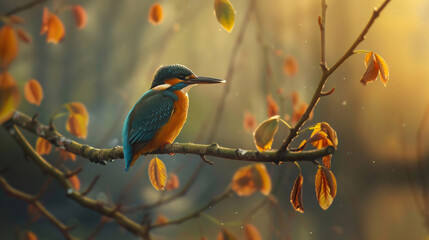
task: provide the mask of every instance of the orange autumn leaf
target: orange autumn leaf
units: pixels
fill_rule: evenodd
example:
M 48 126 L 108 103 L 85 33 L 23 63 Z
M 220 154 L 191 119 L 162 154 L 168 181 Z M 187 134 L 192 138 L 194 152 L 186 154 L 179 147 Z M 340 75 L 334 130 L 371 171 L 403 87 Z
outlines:
M 39 137 L 38 138 L 36 142 L 36 152 L 40 154 L 41 155 L 45 155 L 50 153 L 52 148 L 52 144 L 47 140 L 43 138 Z
M 266 169 L 265 165 L 261 163 L 258 163 L 254 165 L 254 169 L 256 170 L 258 174 L 255 174 L 255 177 L 256 185 L 261 193 L 267 196 L 268 196 L 271 191 L 272 188 L 271 179 Z
M 246 240 L 262 240 L 262 238 L 258 230 L 254 225 L 250 224 L 246 224 L 244 227 L 244 231 L 245 237 Z
M 0 28 L 0 70 L 8 68 L 8 67 L 13 61 L 16 57 L 18 53 L 18 43 L 15 31 L 14 30 L 11 25 L 4 25 L 4 26 Z
M 320 207 L 324 210 L 328 209 L 329 207 L 332 203 L 336 195 L 337 190 L 337 186 L 336 179 L 332 172 L 328 169 L 326 167 L 320 166 L 316 174 L 315 181 L 315 185 L 316 197 L 319 202 Z
M 78 5 L 74 5 L 73 7 L 72 5 L 72 10 L 75 21 L 75 23 L 78 29 L 81 29 L 85 27 L 87 23 L 87 18 L 88 20 L 87 14 L 85 10 L 82 6 Z
M 87 136 L 87 127 L 89 123 L 89 116 L 88 112 L 86 108 L 82 103 L 76 102 L 72 102 L 65 105 L 68 110 L 70 113 L 66 123 L 66 127 L 67 131 L 68 131 L 77 137 L 82 138 L 86 138 Z
M 326 133 L 327 137 L 335 148 L 337 148 L 338 144 L 338 139 L 336 131 L 327 123 L 325 122 L 320 122 L 313 127 L 309 128 L 313 130 L 311 137 L 312 137 L 317 133 L 320 131 Z
M 279 111 L 279 107 L 275 100 L 274 100 L 270 94 L 266 97 L 267 101 L 268 106 L 267 109 L 268 117 L 272 117 L 273 116 L 278 115 Z
M 22 28 L 18 28 L 17 31 L 17 35 L 19 39 L 23 42 L 28 44 L 32 42 L 32 38 L 30 34 L 23 29 Z
M 331 168 L 331 164 L 332 154 L 330 154 L 328 155 L 323 157 L 322 161 L 325 167 L 329 169 Z
M 293 77 L 294 76 L 297 74 L 299 67 L 298 63 L 295 57 L 288 55 L 290 56 L 286 56 L 284 61 L 283 64 L 283 70 L 286 75 L 289 76 Z
M 85 119 L 82 115 L 78 114 L 70 114 L 67 120 L 66 125 L 66 130 L 75 136 L 79 138 L 81 138 L 85 139 L 87 136 L 87 125 Z
M 36 240 L 38 239 L 36 235 L 31 231 L 27 231 L 26 236 L 26 240 Z
M 254 116 L 251 112 L 246 111 L 244 114 L 243 123 L 243 128 L 247 131 L 252 131 L 256 126 L 256 120 Z
M 40 84 L 37 80 L 33 79 L 31 79 L 25 84 L 24 89 L 24 94 L 27 101 L 32 104 L 39 106 L 43 98 L 43 90 Z
M 159 191 L 163 191 L 165 187 L 167 178 L 167 173 L 166 168 L 164 164 L 161 159 L 160 159 L 156 157 L 150 161 L 148 169 L 148 173 L 150 181 L 154 188 Z
M 302 196 L 303 188 L 303 176 L 300 174 L 296 179 L 294 183 L 293 189 L 292 189 L 290 197 L 290 201 L 292 205 L 296 212 L 297 211 L 302 213 L 304 212 Z
M 166 187 L 165 187 L 167 191 L 173 190 L 178 188 L 180 184 L 179 183 L 179 179 L 177 175 L 173 173 L 172 173 L 170 174 L 169 174 L 167 182 Z
M 168 218 L 165 216 L 161 214 L 159 215 L 158 216 L 155 222 L 157 224 L 164 224 L 168 223 Z
M 0 124 L 4 123 L 4 122 L 10 118 L 16 109 L 19 103 L 20 97 L 18 88 L 15 80 L 12 75 L 7 72 L 2 72 L 4 73 L 0 73 Z
M 163 19 L 163 10 L 162 6 L 158 3 L 154 3 L 151 7 L 149 11 L 148 20 L 151 24 L 156 25 L 161 23 Z
M 79 190 L 81 185 L 80 182 L 79 177 L 78 179 L 77 175 L 72 175 L 74 176 L 69 177 L 69 179 L 71 183 L 76 190 Z
M 238 240 L 230 231 L 226 229 L 222 229 L 222 230 L 217 236 L 216 240 Z
M 76 161 L 76 155 L 67 151 L 66 151 L 62 149 L 57 148 L 58 151 L 59 149 L 61 159 L 66 160 L 71 159 L 72 161 Z
M 52 43 L 56 44 L 62 41 L 65 36 L 65 28 L 61 20 L 54 14 L 50 12 L 49 11 L 45 6 L 42 19 L 41 35 L 46 34 L 47 34 L 46 38 L 46 42 L 48 43 Z
M 379 68 L 374 56 L 373 52 L 371 52 L 367 54 L 365 58 L 365 64 L 367 67 L 366 71 L 365 72 L 360 81 L 363 85 L 365 85 L 369 82 L 372 82 L 376 80 L 379 72 Z
M 387 86 L 387 83 L 389 79 L 389 69 L 387 64 L 383 58 L 377 54 L 373 54 L 375 55 L 375 59 L 379 68 L 379 70 L 382 82 L 383 82 L 384 86 Z
M 266 169 L 264 164 L 253 164 L 255 165 L 244 166 L 237 170 L 233 177 L 232 182 L 232 190 L 236 192 L 240 196 L 248 196 L 252 194 L 256 191 L 259 191 L 265 195 L 269 194 L 271 190 L 271 180 L 269 175 Z
M 258 150 L 258 151 L 262 152 L 268 150 L 270 150 L 272 145 L 273 139 L 278 129 L 279 121 L 279 116 L 274 116 L 262 122 L 256 129 L 253 134 L 255 144 Z

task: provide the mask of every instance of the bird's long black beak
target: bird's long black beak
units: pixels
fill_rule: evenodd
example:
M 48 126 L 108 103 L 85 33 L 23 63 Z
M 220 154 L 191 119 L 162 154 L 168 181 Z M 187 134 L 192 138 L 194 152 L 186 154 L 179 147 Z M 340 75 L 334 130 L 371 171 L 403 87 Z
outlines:
M 221 83 L 225 83 L 226 81 L 222 79 L 219 79 L 207 77 L 195 77 L 197 78 L 192 78 L 186 81 L 187 82 L 191 84 L 208 84 Z

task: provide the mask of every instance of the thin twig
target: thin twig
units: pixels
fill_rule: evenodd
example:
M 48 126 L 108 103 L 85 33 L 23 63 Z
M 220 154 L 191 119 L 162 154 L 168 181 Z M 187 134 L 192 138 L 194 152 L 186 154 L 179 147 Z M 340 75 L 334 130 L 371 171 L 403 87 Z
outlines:
M 98 173 L 88 186 L 86 190 L 84 190 L 81 194 L 82 196 L 86 196 L 93 188 L 100 177 L 100 173 L 99 175 Z
M 8 16 L 19 13 L 19 12 L 30 9 L 36 6 L 37 5 L 47 1 L 49 0 L 36 0 L 31 2 L 30 2 L 21 6 L 15 8 L 5 13 L 6 16 Z
M 199 217 L 204 211 L 223 200 L 232 196 L 232 190 L 228 188 L 225 192 L 218 196 L 214 198 L 208 203 L 202 207 L 192 213 L 181 218 L 175 220 L 171 220 L 165 223 L 156 224 L 149 226 L 150 229 L 154 229 L 156 228 L 163 227 L 176 224 L 179 224 L 186 221 L 190 219 Z
M 305 112 L 295 126 L 290 132 L 288 136 L 284 141 L 282 145 L 279 149 L 278 152 L 286 151 L 293 139 L 296 137 L 299 130 L 304 124 L 308 119 L 311 113 L 315 107 L 321 96 L 322 91 L 329 76 L 351 56 L 358 45 L 364 40 L 365 36 L 379 15 L 390 1 L 391 0 L 385 0 L 379 8 L 375 8 L 367 24 L 362 31 L 358 36 L 351 46 L 340 59 L 336 62 L 332 68 L 327 67 L 326 71 L 323 71 L 319 84 L 315 91 L 311 100 Z M 325 24 L 323 29 L 325 31 Z
M 75 237 L 70 234 L 69 231 L 69 227 L 68 227 L 54 216 L 50 211 L 46 209 L 42 203 L 37 200 L 34 200 L 38 197 L 37 196 L 33 196 L 23 192 L 14 188 L 8 183 L 4 177 L 0 176 L 0 186 L 2 187 L 6 194 L 13 198 L 15 198 L 23 201 L 33 205 L 35 207 L 56 227 L 60 230 L 63 235 L 65 239 L 75 239 Z

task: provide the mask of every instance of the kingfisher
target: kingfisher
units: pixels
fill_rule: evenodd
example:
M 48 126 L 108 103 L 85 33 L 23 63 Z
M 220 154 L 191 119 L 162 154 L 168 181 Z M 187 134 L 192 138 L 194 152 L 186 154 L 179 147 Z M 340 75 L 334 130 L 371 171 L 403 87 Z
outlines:
M 125 173 L 133 165 L 140 155 L 152 152 L 162 147 L 166 144 L 171 144 L 179 134 L 187 118 L 187 114 L 189 105 L 188 91 L 194 86 L 198 84 L 204 84 L 225 83 L 225 80 L 206 77 L 198 77 L 188 68 L 179 64 L 160 66 L 155 72 L 150 90 L 143 94 L 128 114 L 124 123 L 122 132 L 124 157 L 125 161 Z

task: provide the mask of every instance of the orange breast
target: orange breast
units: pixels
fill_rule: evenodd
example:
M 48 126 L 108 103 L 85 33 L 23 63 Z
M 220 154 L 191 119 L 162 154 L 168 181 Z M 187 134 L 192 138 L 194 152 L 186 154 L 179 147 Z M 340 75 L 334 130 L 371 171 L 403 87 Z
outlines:
M 168 122 L 158 130 L 153 139 L 136 154 L 134 156 L 131 166 L 132 166 L 137 158 L 141 155 L 150 152 L 152 152 L 158 149 L 162 146 L 167 143 L 173 143 L 173 142 L 180 132 L 187 118 L 187 112 L 189 104 L 189 100 L 187 94 L 182 93 L 180 90 L 174 92 L 179 98 L 174 104 L 174 111 Z

